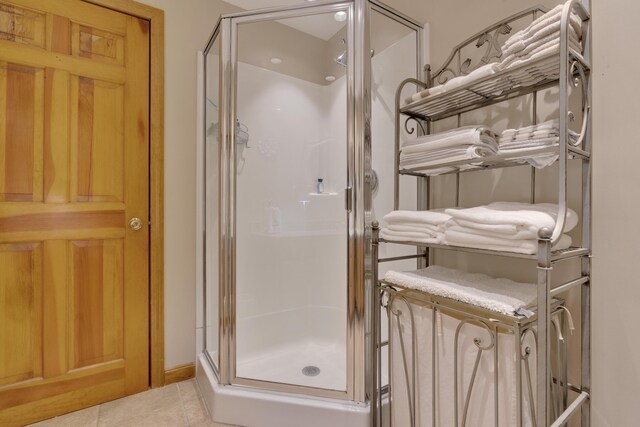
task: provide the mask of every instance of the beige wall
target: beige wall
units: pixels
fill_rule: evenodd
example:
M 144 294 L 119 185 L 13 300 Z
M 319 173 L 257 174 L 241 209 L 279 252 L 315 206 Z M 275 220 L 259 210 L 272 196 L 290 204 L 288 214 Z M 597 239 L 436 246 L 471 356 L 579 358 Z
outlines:
M 228 5 L 218 0 L 141 0 L 145 3 L 165 11 L 165 271 L 165 367 L 169 368 L 195 361 L 195 273 L 196 149 L 196 56 L 198 50 L 202 50 L 215 25 L 220 14 L 228 12 Z
M 637 22 L 640 17 L 640 3 L 636 0 L 593 0 L 594 38 L 593 80 L 594 128 L 593 196 L 594 210 L 593 237 L 593 341 L 592 345 L 593 391 L 593 425 L 599 427 L 638 426 L 637 412 L 640 401 L 640 335 L 637 315 L 640 292 L 637 267 L 640 255 L 640 234 L 638 224 L 640 169 L 636 163 L 640 150 L 638 127 L 640 80 L 637 76 L 640 65 L 636 34 Z
M 636 197 L 640 173 L 635 161 L 640 152 L 638 132 L 630 125 L 637 122 L 640 81 L 634 77 L 640 66 L 640 59 L 632 47 L 633 32 L 640 14 L 640 2 L 633 0 L 595 0 L 594 9 L 594 172 L 593 351 L 593 425 L 600 427 L 637 425 L 634 405 L 640 402 L 636 388 L 640 382 L 640 341 L 634 314 L 640 301 L 640 288 L 634 275 L 636 258 L 640 253 L 640 243 L 635 209 L 640 209 L 640 203 Z M 196 51 L 202 48 L 222 8 L 219 0 L 142 0 L 166 11 L 166 110 L 165 147 L 166 228 L 165 281 L 166 367 L 194 361 L 195 331 L 195 147 Z M 389 4 L 420 19 L 431 22 L 432 64 L 439 64 L 447 54 L 451 44 L 484 27 L 490 20 L 506 16 L 535 2 L 525 0 L 486 0 L 482 2 L 467 0 L 431 0 L 420 3 L 420 10 L 415 10 L 415 2 L 408 0 L 393 0 Z M 554 5 L 556 1 L 545 1 L 545 5 Z M 606 145 L 616 145 L 609 151 Z

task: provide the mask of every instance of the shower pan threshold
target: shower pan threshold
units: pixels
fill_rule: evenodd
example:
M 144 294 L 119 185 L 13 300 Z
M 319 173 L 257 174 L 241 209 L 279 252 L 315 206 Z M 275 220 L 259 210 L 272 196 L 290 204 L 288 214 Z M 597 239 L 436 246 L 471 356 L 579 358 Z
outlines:
M 365 404 L 358 404 L 348 401 L 329 399 L 254 389 L 248 387 L 219 384 L 215 375 L 204 354 L 200 354 L 197 359 L 196 372 L 196 379 L 206 405 L 214 421 L 229 424 L 246 427 L 328 427 L 368 427 L 370 422 L 369 416 L 370 410 L 369 406 Z

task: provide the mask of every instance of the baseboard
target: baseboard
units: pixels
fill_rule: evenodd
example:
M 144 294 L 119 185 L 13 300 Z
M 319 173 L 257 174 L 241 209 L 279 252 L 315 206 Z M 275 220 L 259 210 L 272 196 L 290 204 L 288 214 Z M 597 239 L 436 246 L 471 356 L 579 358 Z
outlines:
M 182 365 L 169 369 L 165 371 L 165 379 L 164 383 L 167 385 L 178 382 L 194 378 L 195 374 L 195 363 L 190 363 L 188 364 Z

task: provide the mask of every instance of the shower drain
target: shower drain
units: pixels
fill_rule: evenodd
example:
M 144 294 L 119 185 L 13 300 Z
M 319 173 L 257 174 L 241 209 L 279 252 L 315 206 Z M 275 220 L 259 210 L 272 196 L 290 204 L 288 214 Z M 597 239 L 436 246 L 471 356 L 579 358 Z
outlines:
M 318 367 L 309 365 L 303 368 L 302 371 L 303 375 L 308 376 L 315 376 L 319 375 L 320 371 L 320 370 Z

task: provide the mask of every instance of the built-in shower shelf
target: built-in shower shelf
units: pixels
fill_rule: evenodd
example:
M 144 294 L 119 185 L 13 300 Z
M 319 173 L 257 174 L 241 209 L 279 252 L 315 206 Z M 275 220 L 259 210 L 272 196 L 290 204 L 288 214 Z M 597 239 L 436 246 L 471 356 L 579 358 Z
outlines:
M 326 192 L 322 193 L 309 193 L 309 196 L 317 197 L 330 196 L 336 196 L 340 193 L 334 192 Z

